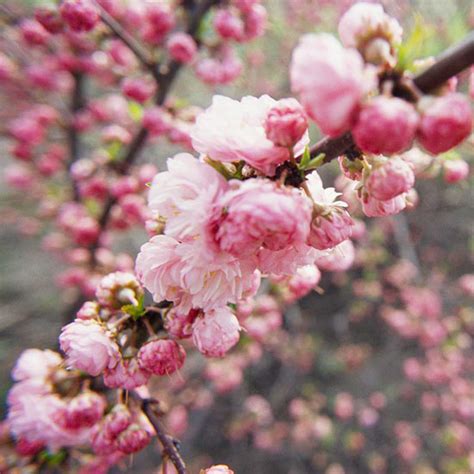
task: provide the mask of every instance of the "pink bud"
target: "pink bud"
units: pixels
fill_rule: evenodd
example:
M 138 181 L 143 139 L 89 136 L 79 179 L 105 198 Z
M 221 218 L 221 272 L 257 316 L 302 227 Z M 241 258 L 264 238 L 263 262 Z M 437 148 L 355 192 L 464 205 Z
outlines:
M 23 456 L 33 456 L 45 448 L 44 442 L 40 441 L 30 441 L 25 438 L 19 438 L 16 442 L 15 446 L 15 450 L 18 455 Z
M 114 367 L 105 371 L 104 376 L 104 383 L 107 387 L 114 388 L 123 388 L 129 390 L 145 385 L 148 381 L 151 374 L 147 371 L 144 370 L 139 367 L 136 358 L 130 359 L 123 359 Z
M 240 327 L 238 320 L 232 312 L 226 307 L 210 311 L 203 317 L 197 319 L 193 326 L 193 341 L 200 352 L 209 357 L 221 357 L 237 343 L 240 337 L 239 333 Z
M 144 40 L 151 44 L 157 45 L 162 42 L 164 38 L 173 28 L 175 24 L 175 18 L 173 13 L 169 6 L 163 3 L 153 3 L 148 5 L 145 14 L 146 24 L 142 34 Z
M 76 316 L 79 319 L 94 319 L 98 318 L 99 314 L 99 305 L 94 301 L 85 301 L 79 310 Z
M 376 154 L 384 154 L 389 155 L 403 151 L 409 147 L 414 139 L 419 119 L 418 115 L 414 107 L 406 101 L 395 97 L 389 98 L 381 96 L 371 101 L 369 104 L 363 107 L 360 113 L 356 124 L 352 131 L 356 143 L 363 151 Z
M 446 182 L 451 184 L 456 183 L 465 179 L 469 176 L 469 164 L 465 161 L 461 159 L 455 160 L 447 160 L 443 162 L 444 174 L 444 179 Z
M 122 90 L 125 96 L 138 102 L 143 103 L 147 101 L 153 94 L 155 90 L 155 84 L 151 81 L 145 80 L 141 78 L 126 78 L 122 84 Z
M 194 58 L 196 54 L 197 50 L 197 45 L 193 37 L 188 34 L 182 32 L 178 32 L 171 35 L 167 43 L 168 52 L 172 58 L 176 61 L 186 64 L 190 63 Z
M 132 417 L 130 412 L 126 406 L 120 404 L 115 406 L 111 412 L 105 417 L 104 421 L 103 430 L 106 435 L 110 438 L 114 439 L 121 433 L 131 425 L 132 421 Z
M 413 186 L 415 182 L 415 177 L 411 166 L 405 161 L 399 157 L 393 157 L 387 161 L 380 167 L 375 166 L 374 170 L 370 174 L 366 184 L 366 188 L 371 197 L 381 201 L 387 201 L 401 194 L 409 191 Z
M 183 313 L 178 310 L 173 310 L 168 313 L 165 320 L 165 328 L 170 336 L 178 339 L 191 337 L 192 333 L 192 325 L 199 314 L 199 310 L 192 309 L 187 313 Z
M 312 220 L 310 232 L 308 239 L 308 244 L 317 249 L 322 250 L 334 247 L 345 240 L 351 237 L 352 233 L 353 220 L 347 212 L 343 209 L 337 209 L 327 214 L 318 215 Z
M 369 195 L 365 196 L 362 201 L 362 208 L 365 215 L 369 217 L 378 217 L 398 214 L 400 212 L 407 206 L 405 194 L 401 194 L 391 199 L 382 201 L 378 200 L 373 197 Z
M 261 36 L 264 34 L 267 21 L 267 12 L 264 6 L 256 2 L 246 11 L 245 17 L 245 34 L 243 39 L 246 41 L 249 41 L 256 38 Z
M 60 13 L 63 19 L 73 31 L 80 32 L 92 30 L 99 21 L 99 12 L 95 5 L 89 0 L 64 0 L 60 7 Z
M 138 353 L 138 362 L 140 367 L 156 375 L 168 375 L 173 373 L 178 370 L 183 366 L 186 355 L 186 353 L 183 347 L 175 341 L 167 339 L 162 339 L 158 340 L 152 341 L 141 347 Z
M 35 13 L 35 17 L 38 22 L 42 25 L 45 30 L 52 34 L 57 34 L 63 30 L 63 22 L 58 13 L 56 9 L 45 7 L 41 7 L 36 9 Z
M 170 124 L 166 121 L 164 112 L 161 107 L 153 107 L 145 110 L 143 117 L 143 126 L 149 131 L 152 136 L 160 136 L 166 133 L 170 128 Z
M 264 127 L 267 138 L 272 141 L 275 145 L 283 147 L 293 147 L 303 136 L 307 130 L 308 126 L 306 115 L 302 107 L 295 98 L 279 100 L 275 106 L 270 109 L 265 120 Z
M 238 41 L 242 40 L 244 33 L 244 24 L 240 18 L 233 13 L 228 9 L 221 9 L 216 12 L 213 24 L 216 31 L 223 39 L 232 39 Z
M 19 27 L 24 40 L 29 44 L 33 46 L 41 45 L 45 45 L 50 35 L 38 21 L 29 19 L 24 19 L 21 23 Z
M 85 392 L 73 398 L 66 407 L 65 415 L 62 419 L 62 426 L 68 429 L 76 429 L 86 427 L 90 427 L 96 424 L 103 416 L 106 405 L 104 397 L 94 392 Z
M 422 115 L 417 137 L 422 146 L 428 151 L 434 154 L 438 154 L 447 151 L 460 143 L 470 135 L 472 128 L 472 115 L 470 103 L 466 97 L 461 94 L 455 93 L 450 93 L 441 97 L 427 99 L 425 104 L 421 103 Z
M 150 434 L 142 428 L 137 425 L 132 425 L 129 427 L 118 436 L 117 441 L 117 446 L 120 451 L 126 454 L 131 454 L 140 451 L 146 447 L 149 443 L 151 438 Z

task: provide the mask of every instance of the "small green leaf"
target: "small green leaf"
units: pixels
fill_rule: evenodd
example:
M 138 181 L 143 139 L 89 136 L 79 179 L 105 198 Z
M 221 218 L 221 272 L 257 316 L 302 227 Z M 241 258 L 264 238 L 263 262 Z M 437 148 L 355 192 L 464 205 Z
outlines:
M 326 154 L 322 153 L 310 160 L 305 169 L 306 170 L 310 170 L 315 169 L 322 165 L 324 163 L 325 155 Z
M 311 159 L 311 157 L 310 150 L 308 146 L 306 146 L 303 153 L 302 157 L 299 163 L 298 168 L 301 170 L 305 170 L 309 163 Z
M 119 143 L 121 142 L 115 141 L 111 143 L 106 147 L 106 150 L 109 156 L 111 161 L 115 161 L 118 157 L 123 144 Z
M 138 103 L 134 101 L 130 101 L 128 104 L 128 108 L 130 116 L 134 122 L 139 122 L 142 120 L 143 114 L 143 107 Z
M 43 450 L 39 455 L 39 460 L 44 463 L 47 463 L 49 467 L 59 466 L 66 458 L 67 454 L 65 450 L 61 450 L 55 453 L 52 453 L 46 450 Z
M 133 305 L 131 304 L 122 306 L 121 309 L 124 312 L 132 316 L 134 320 L 137 320 L 144 315 L 146 311 L 144 305 L 144 297 L 143 295 L 139 298 L 138 303 L 138 305 Z

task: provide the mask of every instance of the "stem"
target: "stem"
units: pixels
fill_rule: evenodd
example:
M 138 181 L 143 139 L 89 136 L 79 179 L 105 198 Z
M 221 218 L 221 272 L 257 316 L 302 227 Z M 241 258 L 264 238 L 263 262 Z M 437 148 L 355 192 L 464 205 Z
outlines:
M 178 474 L 186 474 L 186 465 L 180 454 L 173 438 L 167 434 L 159 418 L 157 411 L 158 401 L 152 398 L 145 399 L 140 397 L 136 392 L 130 392 L 130 396 L 136 400 L 140 405 L 143 412 L 147 417 L 151 424 L 154 428 L 158 439 L 162 446 L 163 460 L 166 463 L 166 458 L 170 460 L 174 466 Z
M 463 41 L 447 50 L 439 56 L 434 64 L 414 78 L 413 82 L 418 89 L 423 93 L 427 93 L 441 86 L 449 79 L 474 64 L 474 33 L 470 33 Z M 349 131 L 337 138 L 324 138 L 313 146 L 310 151 L 311 157 L 315 157 L 321 153 L 325 153 L 325 158 L 324 162 L 328 163 L 342 154 L 354 144 L 352 136 Z
M 75 201 L 80 201 L 80 197 L 78 187 L 75 179 L 71 176 L 70 172 L 72 165 L 80 158 L 80 143 L 79 134 L 74 125 L 74 118 L 76 114 L 84 105 L 84 78 L 83 74 L 79 72 L 73 73 L 74 86 L 72 92 L 70 109 L 71 115 L 70 121 L 67 132 L 68 138 L 70 157 L 67 166 L 67 170 L 71 180 L 72 181 L 73 195 Z
M 116 20 L 99 4 L 96 1 L 95 3 L 100 10 L 101 19 L 105 25 L 106 24 L 116 37 L 120 39 L 134 54 L 141 63 L 144 66 L 151 71 L 154 76 L 155 73 L 155 65 L 149 57 L 148 53 L 144 50 L 139 42 L 123 28 L 121 24 Z

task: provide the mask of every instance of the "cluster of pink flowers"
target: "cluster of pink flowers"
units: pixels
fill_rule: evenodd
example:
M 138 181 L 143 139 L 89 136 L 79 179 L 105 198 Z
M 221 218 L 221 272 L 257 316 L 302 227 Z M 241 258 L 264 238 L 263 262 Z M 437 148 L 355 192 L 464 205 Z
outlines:
M 336 136 L 351 130 L 356 144 L 365 153 L 390 155 L 408 150 L 416 137 L 423 148 L 434 154 L 445 152 L 459 144 L 470 135 L 472 128 L 472 113 L 468 98 L 456 92 L 448 92 L 440 96 L 425 96 L 413 103 L 391 95 L 393 84 L 382 84 L 383 95 L 372 97 L 377 87 L 377 73 L 382 74 L 387 67 L 393 67 L 397 61 L 395 47 L 401 40 L 402 29 L 396 20 L 385 13 L 381 5 L 362 2 L 356 4 L 345 13 L 339 22 L 339 33 L 343 46 L 333 36 L 323 33 L 303 36 L 294 52 L 290 71 L 293 91 L 299 95 L 308 114 L 319 126 L 323 132 L 331 136 Z M 313 74 L 307 73 L 309 68 Z
M 93 391 L 83 391 L 71 397 L 63 397 L 58 387 L 67 386 L 71 375 L 61 368 L 62 360 L 61 355 L 48 350 L 28 349 L 22 353 L 12 372 L 12 377 L 16 382 L 8 394 L 9 411 L 7 420 L 12 434 L 22 443 L 24 455 L 32 455 L 46 447 L 52 450 L 67 446 L 85 445 L 89 443 L 93 429 L 103 416 L 106 405 L 105 398 Z

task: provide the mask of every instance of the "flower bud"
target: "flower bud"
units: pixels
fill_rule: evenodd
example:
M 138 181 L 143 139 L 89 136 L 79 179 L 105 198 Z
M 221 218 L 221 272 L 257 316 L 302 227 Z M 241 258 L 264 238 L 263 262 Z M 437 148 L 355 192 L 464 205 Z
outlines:
M 193 37 L 188 34 L 180 32 L 178 32 L 171 35 L 167 43 L 167 48 L 170 55 L 174 60 L 186 64 L 192 62 L 197 52 L 197 45 Z
M 310 232 L 308 239 L 308 244 L 317 249 L 322 250 L 328 249 L 334 247 L 343 241 L 351 237 L 352 233 L 353 220 L 345 209 L 335 209 L 326 213 L 320 214 L 316 213 L 316 215 L 312 220 Z
M 85 427 L 90 427 L 96 424 L 103 416 L 106 405 L 104 397 L 94 392 L 85 392 L 73 398 L 66 408 L 62 421 L 62 425 L 67 429 L 72 429 L 72 430 Z
M 142 428 L 135 424 L 130 426 L 118 436 L 117 441 L 117 446 L 120 451 L 126 454 L 131 454 L 140 451 L 146 447 L 149 443 L 151 438 L 150 434 Z
M 92 30 L 99 21 L 99 12 L 95 5 L 89 0 L 64 0 L 60 7 L 60 13 L 63 19 L 73 31 L 80 32 Z
M 139 78 L 126 78 L 122 84 L 122 91 L 125 96 L 138 102 L 142 104 L 148 100 L 153 94 L 155 90 L 155 86 L 153 82 L 149 81 Z
M 43 27 L 47 31 L 52 34 L 56 34 L 62 31 L 64 26 L 63 22 L 58 13 L 56 9 L 52 8 L 45 7 L 41 7 L 36 9 L 35 14 L 35 18 Z
M 415 180 L 414 172 L 409 164 L 398 156 L 390 159 L 380 166 L 375 165 L 366 182 L 366 188 L 371 197 L 381 201 L 387 201 L 403 193 L 407 192 L 413 187 Z
M 443 162 L 444 174 L 444 178 L 445 182 L 452 184 L 456 183 L 463 180 L 467 178 L 469 174 L 469 166 L 467 162 L 461 159 L 456 160 L 447 160 Z
M 389 155 L 403 151 L 411 145 L 414 139 L 419 119 L 418 115 L 414 107 L 407 102 L 399 98 L 379 96 L 363 107 L 360 113 L 356 124 L 352 131 L 356 144 L 362 151 L 377 154 L 384 154 Z
M 221 357 L 237 343 L 240 337 L 239 333 L 240 327 L 238 320 L 232 312 L 226 307 L 210 311 L 203 317 L 197 319 L 193 326 L 193 341 L 200 352 L 209 357 Z
M 216 12 L 214 17 L 213 24 L 214 28 L 218 34 L 220 36 L 224 39 L 232 39 L 238 41 L 242 41 L 244 34 L 244 24 L 242 20 L 231 11 L 228 9 L 221 9 Z
M 114 309 L 118 309 L 125 305 L 130 304 L 137 306 L 143 294 L 143 290 L 134 274 L 123 272 L 115 272 L 107 275 L 100 281 L 96 291 L 96 298 L 101 305 Z
M 428 151 L 434 154 L 438 154 L 447 151 L 460 143 L 470 135 L 472 128 L 472 115 L 470 103 L 466 97 L 457 93 L 451 93 L 444 96 L 435 98 L 428 98 L 420 104 L 422 114 L 417 137 L 422 146 Z
M 307 130 L 308 126 L 306 115 L 301 105 L 293 98 L 279 100 L 276 105 L 270 109 L 264 123 L 265 132 L 268 139 L 272 141 L 276 146 L 287 147 L 293 147 L 303 136 Z
M 141 347 L 138 353 L 138 363 L 141 368 L 150 372 L 156 375 L 169 375 L 180 369 L 184 364 L 186 353 L 183 347 L 175 341 L 167 339 L 161 339 L 146 343 L 145 345 Z

